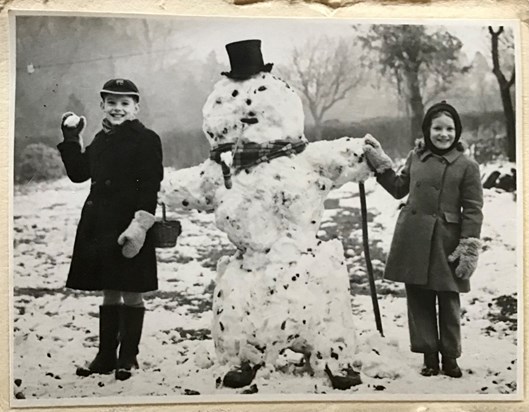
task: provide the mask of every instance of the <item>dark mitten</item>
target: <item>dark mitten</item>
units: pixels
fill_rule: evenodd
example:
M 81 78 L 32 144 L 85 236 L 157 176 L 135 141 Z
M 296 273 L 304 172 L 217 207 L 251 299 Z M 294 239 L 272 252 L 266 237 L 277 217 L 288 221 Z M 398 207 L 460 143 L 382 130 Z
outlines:
M 479 239 L 475 238 L 463 238 L 452 254 L 448 258 L 449 262 L 455 262 L 459 259 L 455 272 L 455 276 L 464 280 L 469 279 L 477 267 L 479 252 L 481 248 L 481 243 Z
M 63 136 L 65 142 L 69 141 L 81 143 L 81 138 L 80 133 L 84 130 L 86 123 L 86 118 L 83 116 L 79 117 L 72 112 L 67 112 L 62 115 L 61 125 L 61 129 Z

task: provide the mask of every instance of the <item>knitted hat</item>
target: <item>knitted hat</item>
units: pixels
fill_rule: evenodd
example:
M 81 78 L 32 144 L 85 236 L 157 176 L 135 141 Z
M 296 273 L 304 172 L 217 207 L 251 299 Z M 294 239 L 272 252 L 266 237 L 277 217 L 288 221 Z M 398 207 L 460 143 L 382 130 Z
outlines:
M 424 117 L 422 124 L 422 131 L 424 136 L 426 147 L 436 154 L 443 154 L 448 152 L 457 146 L 462 132 L 462 127 L 460 117 L 456 109 L 444 100 L 442 102 L 435 104 L 428 109 Z M 455 128 L 455 140 L 449 148 L 442 150 L 435 147 L 430 139 L 430 128 L 434 116 L 441 112 L 447 112 L 453 120 Z
M 234 80 L 245 80 L 261 72 L 270 72 L 272 68 L 273 64 L 271 63 L 264 64 L 263 58 L 261 52 L 261 40 L 253 39 L 231 43 L 226 45 L 226 49 L 229 55 L 231 70 L 230 72 L 222 72 L 221 74 L 226 76 Z
M 109 94 L 124 95 L 133 97 L 137 101 L 139 101 L 139 93 L 138 89 L 135 84 L 131 81 L 126 79 L 111 79 L 104 84 L 100 92 L 101 97 L 104 99 L 105 95 Z

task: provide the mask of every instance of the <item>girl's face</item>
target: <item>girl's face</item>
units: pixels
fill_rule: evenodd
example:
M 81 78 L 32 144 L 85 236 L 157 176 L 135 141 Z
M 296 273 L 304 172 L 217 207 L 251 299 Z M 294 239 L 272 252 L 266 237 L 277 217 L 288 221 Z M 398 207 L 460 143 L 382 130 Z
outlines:
M 456 137 L 455 125 L 453 119 L 449 116 L 445 114 L 441 114 L 441 115 L 433 119 L 432 120 L 430 128 L 430 139 L 432 143 L 437 149 L 444 150 L 448 149 L 453 143 Z
M 119 125 L 127 120 L 132 120 L 136 118 L 136 115 L 139 109 L 139 103 L 134 100 L 131 96 L 110 94 L 107 94 L 101 104 L 101 108 L 105 114 L 105 118 L 109 120 L 112 125 Z

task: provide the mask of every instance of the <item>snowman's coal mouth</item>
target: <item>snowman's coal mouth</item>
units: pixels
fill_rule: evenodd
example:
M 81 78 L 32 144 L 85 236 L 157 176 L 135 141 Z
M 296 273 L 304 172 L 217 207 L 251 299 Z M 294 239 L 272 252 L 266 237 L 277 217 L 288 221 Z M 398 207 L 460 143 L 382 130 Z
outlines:
M 258 123 L 258 119 L 256 118 L 243 118 L 242 117 L 241 122 L 248 124 L 254 124 Z

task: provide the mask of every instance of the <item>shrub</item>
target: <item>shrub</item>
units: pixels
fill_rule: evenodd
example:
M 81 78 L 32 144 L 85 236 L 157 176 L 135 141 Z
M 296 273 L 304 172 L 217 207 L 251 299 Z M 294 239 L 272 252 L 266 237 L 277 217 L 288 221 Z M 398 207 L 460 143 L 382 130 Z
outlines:
M 505 129 L 501 122 L 497 121 L 491 124 L 481 125 L 478 128 L 467 133 L 463 133 L 462 138 L 469 147 L 472 154 L 476 161 L 481 164 L 506 158 L 506 142 Z
M 15 167 L 15 181 L 18 183 L 25 183 L 31 181 L 41 181 L 54 180 L 64 176 L 65 172 L 63 164 L 58 150 L 42 143 L 35 143 L 25 147 L 18 158 Z

